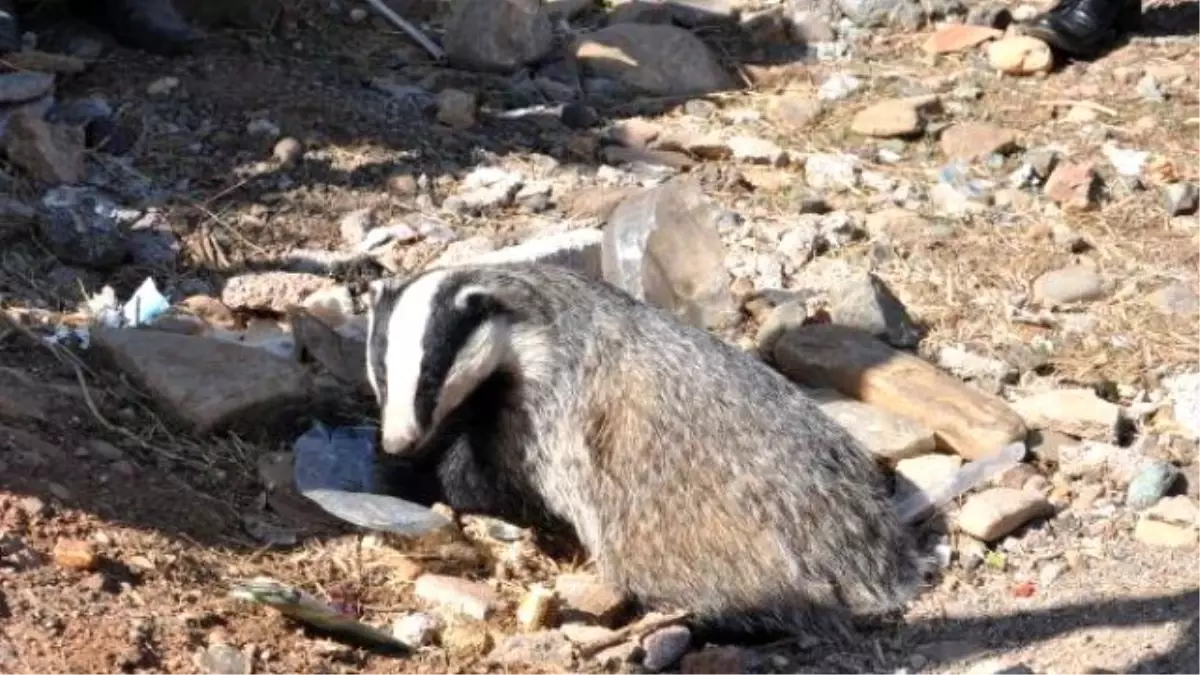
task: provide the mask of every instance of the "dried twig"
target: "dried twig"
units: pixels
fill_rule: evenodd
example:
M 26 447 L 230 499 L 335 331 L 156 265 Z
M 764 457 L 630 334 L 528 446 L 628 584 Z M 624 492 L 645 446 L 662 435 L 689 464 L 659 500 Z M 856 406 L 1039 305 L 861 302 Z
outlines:
M 644 617 L 638 621 L 615 631 L 610 635 L 590 642 L 580 646 L 579 653 L 582 658 L 589 658 L 604 650 L 624 642 L 629 639 L 642 636 L 664 627 L 677 624 L 683 621 L 688 617 L 689 613 L 681 611 L 668 614 L 655 614 Z
M 381 0 L 366 0 L 370 5 L 392 23 L 412 38 L 436 60 L 441 62 L 445 57 L 445 52 L 413 25 L 398 15 Z

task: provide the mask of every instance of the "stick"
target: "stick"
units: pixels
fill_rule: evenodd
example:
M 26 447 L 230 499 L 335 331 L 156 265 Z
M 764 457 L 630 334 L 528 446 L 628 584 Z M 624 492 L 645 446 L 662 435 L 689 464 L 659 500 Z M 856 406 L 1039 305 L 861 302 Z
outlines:
M 436 60 L 441 62 L 445 57 L 445 52 L 410 23 L 398 15 L 381 0 L 366 0 L 370 5 L 392 23 L 399 28 L 414 40 Z
M 589 658 L 602 651 L 625 641 L 633 637 L 646 634 L 667 626 L 679 623 L 690 615 L 686 612 L 675 612 L 667 615 L 651 615 L 616 631 L 611 635 L 590 642 L 580 646 L 579 653 L 582 658 Z

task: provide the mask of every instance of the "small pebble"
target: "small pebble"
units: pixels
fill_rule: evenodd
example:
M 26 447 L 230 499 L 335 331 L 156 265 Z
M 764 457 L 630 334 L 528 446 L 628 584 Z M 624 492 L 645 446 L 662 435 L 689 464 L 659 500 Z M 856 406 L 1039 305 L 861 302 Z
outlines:
M 156 80 L 147 86 L 147 94 L 154 96 L 159 96 L 168 94 L 178 88 L 180 81 L 177 77 L 169 76 Z
M 1155 461 L 1138 473 L 1129 486 L 1126 498 L 1126 505 L 1136 509 L 1144 509 L 1155 505 L 1173 485 L 1180 473 L 1174 465 L 1165 461 Z
M 421 612 L 414 612 L 397 617 L 392 625 L 392 635 L 401 642 L 413 648 L 423 647 L 433 643 L 441 626 L 440 620 L 432 614 Z
M 291 167 L 298 163 L 302 156 L 303 152 L 303 146 L 297 139 L 290 137 L 284 137 L 278 141 L 275 145 L 272 153 L 275 160 L 285 167 Z
M 642 646 L 645 652 L 642 665 L 650 672 L 658 672 L 675 664 L 687 651 L 691 643 L 691 632 L 686 626 L 678 625 L 672 625 L 657 630 L 644 637 L 642 641 Z
M 58 565 L 65 568 L 86 571 L 94 568 L 98 559 L 95 551 L 92 545 L 85 541 L 69 539 L 59 539 L 53 550 L 53 558 Z
M 1170 184 L 1164 191 L 1164 204 L 1168 215 L 1173 216 L 1191 215 L 1196 212 L 1200 199 L 1200 193 L 1195 184 L 1188 182 Z

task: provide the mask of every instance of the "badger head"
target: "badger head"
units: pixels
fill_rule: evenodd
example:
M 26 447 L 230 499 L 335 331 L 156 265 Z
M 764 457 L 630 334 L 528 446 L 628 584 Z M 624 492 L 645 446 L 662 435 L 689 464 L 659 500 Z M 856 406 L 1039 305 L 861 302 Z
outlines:
M 513 326 L 516 315 L 504 298 L 501 289 L 485 284 L 467 270 L 437 269 L 407 280 L 385 279 L 372 282 L 369 289 L 368 312 L 367 375 L 381 409 L 381 443 L 383 451 L 395 455 L 418 454 L 421 446 L 447 415 L 461 404 L 476 388 L 512 359 Z

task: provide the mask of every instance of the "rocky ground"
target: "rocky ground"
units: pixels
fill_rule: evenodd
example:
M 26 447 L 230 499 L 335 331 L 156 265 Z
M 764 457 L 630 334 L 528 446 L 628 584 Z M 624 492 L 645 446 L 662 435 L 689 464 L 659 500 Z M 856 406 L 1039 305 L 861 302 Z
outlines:
M 438 37 L 454 65 L 441 65 L 365 5 L 246 3 L 197 55 L 167 60 L 114 48 L 76 25 L 40 27 L 33 50 L 0 58 L 0 308 L 0 613 L 0 670 L 7 672 L 460 672 L 473 671 L 892 672 L 1197 672 L 1198 410 L 1197 50 L 1194 5 L 1148 7 L 1144 31 L 1094 63 L 1054 64 L 1044 44 L 1004 35 L 1006 22 L 1038 8 L 907 2 L 622 4 L 512 2 L 466 2 L 452 15 L 435 3 L 392 3 L 399 13 Z M 408 538 L 353 530 L 296 493 L 288 450 L 311 423 L 371 422 L 374 410 L 362 387 L 360 290 L 370 277 L 486 257 L 553 260 L 601 274 L 752 351 L 807 388 L 895 474 L 897 509 L 944 501 L 919 534 L 942 568 L 907 614 L 872 627 L 851 647 L 793 641 L 703 646 L 669 616 L 639 616 L 592 576 L 586 559 L 505 524 L 472 517 L 439 534 Z M 349 645 L 227 594 L 233 585 L 261 575 L 292 585 L 416 647 L 408 656 Z M 163 313 L 148 292 L 139 307 L 150 330 L 117 327 L 123 304 L 149 276 L 172 307 Z M 640 286 L 645 264 L 669 270 L 670 288 Z M 194 3 L 214 22 L 223 3 Z M 621 234 L 655 232 L 640 249 Z

